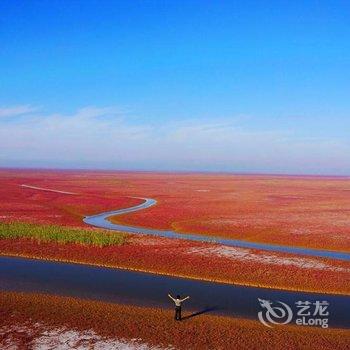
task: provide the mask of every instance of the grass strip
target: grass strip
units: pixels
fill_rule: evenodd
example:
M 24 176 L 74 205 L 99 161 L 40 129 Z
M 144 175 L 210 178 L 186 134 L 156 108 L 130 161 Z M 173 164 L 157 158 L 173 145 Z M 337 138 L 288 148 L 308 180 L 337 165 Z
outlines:
M 122 245 L 126 240 L 126 234 L 104 230 L 87 230 L 79 228 L 74 228 L 51 225 L 40 225 L 18 222 L 12 222 L 8 223 L 0 222 L 0 239 L 11 239 L 26 238 L 35 240 L 41 242 L 55 242 L 63 244 L 70 243 L 75 243 L 85 245 L 92 245 L 101 247 L 115 245 Z

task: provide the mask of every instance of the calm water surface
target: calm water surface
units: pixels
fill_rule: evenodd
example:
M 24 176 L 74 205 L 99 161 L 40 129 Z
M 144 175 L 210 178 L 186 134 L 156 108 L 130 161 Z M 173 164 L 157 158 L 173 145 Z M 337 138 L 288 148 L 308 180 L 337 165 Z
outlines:
M 257 313 L 261 310 L 257 298 L 285 302 L 294 309 L 294 303 L 300 300 L 313 302 L 326 300 L 330 303 L 329 310 L 329 324 L 333 327 L 339 327 L 350 328 L 350 297 L 344 296 L 333 296 L 318 294 L 282 291 L 259 288 L 244 287 L 224 284 L 200 281 L 122 270 L 46 261 L 7 257 L 0 257 L 0 290 L 7 291 L 36 292 L 98 300 L 107 302 L 128 303 L 136 305 L 162 307 L 168 308 L 173 306 L 167 295 L 168 291 L 173 294 L 190 295 L 191 299 L 184 305 L 186 310 L 192 312 L 207 310 L 212 313 L 248 318 L 257 319 Z

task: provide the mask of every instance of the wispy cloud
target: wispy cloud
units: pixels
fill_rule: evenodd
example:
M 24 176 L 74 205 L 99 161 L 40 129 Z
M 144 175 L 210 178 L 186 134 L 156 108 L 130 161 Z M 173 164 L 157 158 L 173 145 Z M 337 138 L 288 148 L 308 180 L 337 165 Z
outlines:
M 218 120 L 189 120 L 178 122 L 169 122 L 156 125 L 143 122 L 130 121 L 118 107 L 98 107 L 90 106 L 82 108 L 71 114 L 48 114 L 32 113 L 34 109 L 22 109 L 14 123 L 0 123 L 0 165 L 16 165 L 80 167 L 134 168 L 155 169 L 239 171 L 264 172 L 299 173 L 350 173 L 350 165 L 347 157 L 350 152 L 350 141 L 328 138 L 303 137 L 287 130 L 259 130 L 241 126 L 239 118 L 225 118 Z
M 0 108 L 0 118 L 3 117 L 10 117 L 22 115 L 30 113 L 35 112 L 39 109 L 38 108 L 30 106 L 31 105 L 22 105 L 18 106 L 6 107 Z

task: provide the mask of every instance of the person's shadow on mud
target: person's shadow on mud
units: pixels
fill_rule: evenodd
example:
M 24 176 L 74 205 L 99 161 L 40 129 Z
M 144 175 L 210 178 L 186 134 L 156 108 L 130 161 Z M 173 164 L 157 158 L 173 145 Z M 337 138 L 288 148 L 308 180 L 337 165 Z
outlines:
M 220 310 L 218 306 L 213 306 L 211 307 L 207 307 L 201 310 L 188 315 L 183 317 L 182 318 L 183 321 L 200 315 L 214 311 Z

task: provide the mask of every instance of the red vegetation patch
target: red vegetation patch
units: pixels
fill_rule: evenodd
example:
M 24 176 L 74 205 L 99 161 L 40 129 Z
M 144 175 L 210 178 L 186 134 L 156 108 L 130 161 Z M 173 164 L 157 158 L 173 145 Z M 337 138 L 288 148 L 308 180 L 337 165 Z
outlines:
M 205 314 L 174 324 L 172 311 L 152 308 L 144 308 L 125 305 L 110 304 L 64 297 L 31 294 L 9 293 L 0 293 L 0 330 L 6 327 L 7 331 L 0 334 L 0 346 L 14 344 L 23 349 L 30 348 L 36 338 L 53 329 L 61 329 L 79 331 L 86 335 L 93 330 L 100 336 L 119 339 L 137 339 L 149 345 L 166 347 L 170 345 L 179 349 L 281 349 L 285 350 L 298 349 L 315 349 L 319 350 L 338 349 L 347 349 L 350 342 L 349 332 L 345 330 L 314 328 L 310 327 L 286 326 L 270 329 L 254 321 L 216 316 Z M 28 331 L 36 325 L 36 333 Z
M 84 186 L 85 181 L 82 181 L 82 186 L 77 186 L 72 183 L 73 174 L 64 172 L 60 173 L 24 171 L 19 173 L 13 172 L 0 171 L 0 221 L 22 221 L 36 223 L 83 227 L 87 227 L 82 220 L 84 216 L 90 215 L 109 210 L 127 207 L 139 204 L 143 200 L 121 196 L 110 196 L 110 194 L 100 189 L 96 190 L 93 186 Z M 78 194 L 68 194 L 29 188 L 21 186 L 23 184 L 37 186 L 43 188 L 73 192 Z
M 175 229 L 180 232 L 189 232 L 220 236 L 252 241 L 346 251 L 350 251 L 350 178 L 267 176 L 214 175 L 204 174 L 173 174 L 110 172 L 0 170 L 0 220 L 16 220 L 67 225 L 83 226 L 82 216 L 133 205 L 141 201 L 126 196 L 150 197 L 158 200 L 158 205 L 151 208 L 116 218 L 126 224 L 163 229 Z M 23 184 L 78 193 L 76 196 L 19 187 Z

